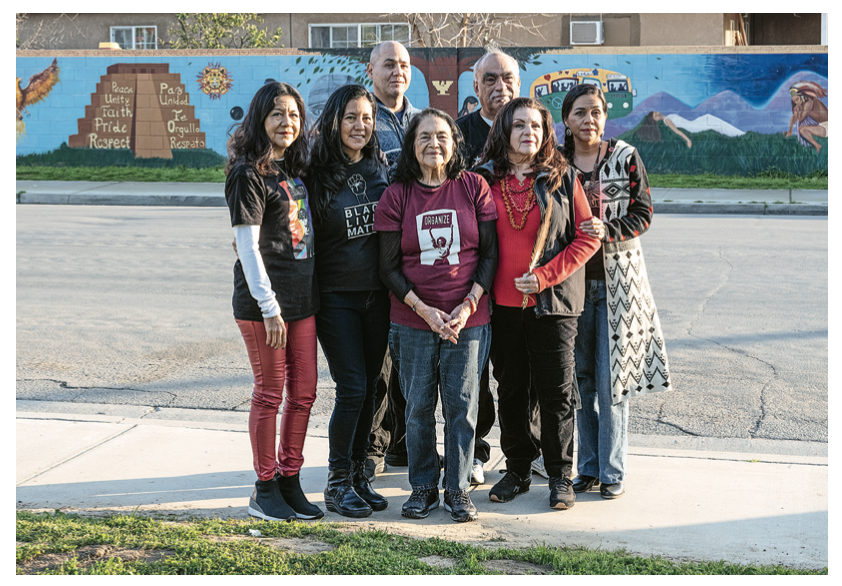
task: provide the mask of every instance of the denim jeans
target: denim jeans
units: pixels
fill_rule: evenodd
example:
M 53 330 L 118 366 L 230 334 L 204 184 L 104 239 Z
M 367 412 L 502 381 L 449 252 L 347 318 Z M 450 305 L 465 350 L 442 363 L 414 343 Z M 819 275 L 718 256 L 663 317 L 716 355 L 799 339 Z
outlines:
M 440 392 L 445 423 L 445 465 L 443 487 L 450 492 L 465 491 L 470 485 L 470 474 L 474 452 L 474 442 L 478 405 L 479 377 L 488 356 L 490 340 L 490 328 L 489 324 L 467 328 L 460 332 L 457 344 L 443 340 L 434 332 L 392 323 L 390 333 L 390 347 L 393 358 L 398 360 L 401 386 L 406 402 L 407 451 L 409 468 L 408 476 L 412 489 L 429 489 L 437 487 L 440 476 L 440 470 L 436 447 L 435 412 Z
M 627 437 L 628 415 L 628 400 L 612 405 L 607 314 L 606 285 L 604 281 L 587 280 L 584 310 L 579 319 L 579 332 L 575 349 L 576 369 L 582 406 L 577 415 L 578 441 L 578 453 L 577 470 L 579 474 L 598 477 L 601 483 L 612 484 L 624 480 L 628 446 Z
M 332 378 L 336 384 L 335 404 L 329 426 L 329 470 L 350 469 L 351 461 L 365 460 L 374 411 L 374 395 L 388 341 L 390 304 L 386 289 L 377 291 L 356 291 L 322 292 L 320 296 L 320 309 L 316 316 L 317 335 L 327 360 Z
M 493 375 L 498 382 L 498 415 L 501 433 L 500 440 L 501 448 L 507 460 L 505 467 L 523 477 L 530 473 L 531 463 L 539 454 L 543 453 L 545 467 L 550 477 L 571 476 L 573 460 L 573 444 L 575 376 L 574 351 L 577 317 L 549 315 L 537 318 L 533 308 L 508 307 L 494 304 L 491 321 L 492 327 L 491 362 L 493 366 Z M 531 396 L 537 397 L 540 415 L 540 439 L 536 441 L 531 431 L 534 411 Z

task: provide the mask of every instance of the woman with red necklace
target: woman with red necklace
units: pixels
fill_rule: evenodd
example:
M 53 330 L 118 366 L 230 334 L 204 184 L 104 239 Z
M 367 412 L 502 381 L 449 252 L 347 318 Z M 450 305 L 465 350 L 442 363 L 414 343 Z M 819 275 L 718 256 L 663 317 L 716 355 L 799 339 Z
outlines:
M 581 186 L 560 153 L 550 112 L 537 99 L 517 98 L 507 104 L 494 121 L 478 171 L 488 179 L 498 213 L 497 228 L 499 247 L 498 268 L 492 286 L 492 337 L 490 358 L 498 385 L 498 413 L 507 472 L 488 494 L 493 502 L 507 502 L 528 491 L 531 483 L 531 462 L 542 452 L 549 477 L 550 508 L 566 510 L 575 504 L 572 480 L 574 408 L 579 404 L 575 383 L 574 350 L 578 317 L 584 306 L 585 283 L 583 266 L 601 244 L 578 225 L 593 218 Z M 540 446 L 534 444 L 528 431 L 530 386 L 537 396 L 541 420 Z

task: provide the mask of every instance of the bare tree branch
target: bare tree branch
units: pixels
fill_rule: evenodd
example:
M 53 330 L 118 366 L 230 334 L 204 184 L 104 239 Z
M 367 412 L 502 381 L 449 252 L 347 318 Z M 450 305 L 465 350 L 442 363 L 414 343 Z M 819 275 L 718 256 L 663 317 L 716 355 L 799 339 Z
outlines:
M 516 46 L 522 44 L 503 35 L 510 35 L 515 31 L 545 40 L 540 30 L 543 18 L 549 19 L 552 15 L 540 13 L 525 14 L 519 13 L 392 13 L 382 16 L 393 17 L 401 17 L 409 23 L 412 35 L 412 44 L 421 47 L 452 47 L 483 46 L 494 40 L 499 45 Z
M 16 13 L 16 48 L 21 50 L 38 49 L 54 49 L 58 47 L 67 35 L 66 27 L 71 24 L 75 29 L 75 34 L 86 37 L 76 22 L 77 14 L 62 13 L 52 19 L 43 18 L 31 19 L 29 13 Z

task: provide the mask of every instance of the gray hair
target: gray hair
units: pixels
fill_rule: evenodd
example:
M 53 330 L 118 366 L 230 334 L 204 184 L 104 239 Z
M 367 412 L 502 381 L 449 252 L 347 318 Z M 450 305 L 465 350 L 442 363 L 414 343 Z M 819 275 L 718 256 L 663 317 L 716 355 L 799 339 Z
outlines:
M 475 62 L 473 70 L 474 70 L 474 81 L 480 82 L 477 76 L 481 65 L 485 60 L 494 55 L 498 55 L 511 61 L 515 66 L 515 70 L 518 80 L 520 79 L 519 74 L 519 67 L 518 63 L 514 58 L 503 51 L 500 48 L 494 41 L 485 46 L 485 53 Z

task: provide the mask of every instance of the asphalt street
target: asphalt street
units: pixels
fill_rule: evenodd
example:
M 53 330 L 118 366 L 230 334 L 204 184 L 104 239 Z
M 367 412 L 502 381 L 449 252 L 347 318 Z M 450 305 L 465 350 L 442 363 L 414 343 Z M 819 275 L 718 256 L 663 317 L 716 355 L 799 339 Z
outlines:
M 69 410 L 98 404 L 200 410 L 210 417 L 248 410 L 252 372 L 231 312 L 233 250 L 226 208 L 83 206 L 16 206 L 16 396 L 18 400 L 64 402 Z M 653 293 L 660 313 L 675 391 L 637 398 L 631 405 L 629 432 L 653 438 L 679 437 L 724 442 L 771 440 L 826 444 L 828 437 L 828 217 L 665 215 L 657 216 L 642 242 Z M 311 426 L 325 427 L 332 408 L 332 385 L 324 358 L 320 359 L 318 396 Z

